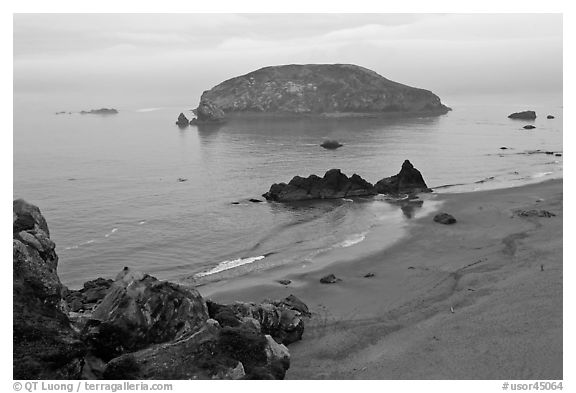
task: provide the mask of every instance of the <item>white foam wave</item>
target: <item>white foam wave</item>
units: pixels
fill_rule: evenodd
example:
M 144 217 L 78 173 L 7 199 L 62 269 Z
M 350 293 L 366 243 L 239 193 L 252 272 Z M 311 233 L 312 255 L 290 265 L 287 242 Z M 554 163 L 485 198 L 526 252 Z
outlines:
M 531 176 L 534 178 L 538 178 L 543 177 L 554 173 L 552 172 L 541 172 L 537 173 Z
M 258 257 L 240 258 L 234 260 L 230 260 L 224 261 L 220 263 L 215 267 L 213 269 L 195 274 L 195 277 L 202 277 L 214 274 L 240 266 L 252 263 L 265 258 L 265 256 L 256 256 Z
M 138 224 L 138 225 L 142 225 L 146 223 L 148 221 L 144 220 L 142 222 L 141 220 Z
M 113 228 L 109 233 L 105 234 L 105 238 L 107 238 L 114 233 L 118 231 L 118 228 Z
M 157 111 L 163 109 L 162 107 L 154 107 L 152 108 L 144 108 L 138 109 L 135 111 L 141 113 Z
M 345 248 L 350 247 L 361 242 L 365 239 L 367 232 L 362 232 L 364 233 L 354 234 L 350 236 L 340 243 L 337 244 L 337 247 Z

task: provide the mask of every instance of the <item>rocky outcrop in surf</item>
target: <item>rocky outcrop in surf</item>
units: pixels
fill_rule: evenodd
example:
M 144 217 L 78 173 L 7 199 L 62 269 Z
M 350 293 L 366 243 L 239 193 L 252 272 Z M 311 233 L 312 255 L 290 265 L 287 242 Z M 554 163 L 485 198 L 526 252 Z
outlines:
M 293 177 L 288 184 L 284 183 L 273 184 L 268 192 L 262 195 L 268 200 L 281 202 L 298 201 L 320 199 L 332 199 L 350 197 L 367 196 L 376 195 L 377 193 L 373 185 L 362 178 L 358 175 L 354 174 L 349 178 L 338 169 L 331 169 L 325 173 L 324 177 L 312 175 L 306 178 L 298 176 Z
M 186 116 L 182 113 L 180 113 L 176 122 L 176 126 L 177 124 L 180 128 L 184 128 L 187 127 L 190 123 L 190 122 Z
M 513 119 L 529 120 L 533 120 L 537 118 L 535 111 L 527 110 L 528 111 L 517 112 L 513 113 L 508 116 L 508 118 Z
M 409 160 L 405 160 L 399 173 L 396 175 L 382 179 L 375 184 L 375 188 L 378 193 L 394 195 L 403 194 L 414 194 L 424 192 L 430 192 L 432 191 L 426 184 L 420 172 L 413 166 Z
M 286 65 L 266 67 L 225 81 L 202 94 L 200 102 L 210 102 L 225 113 L 310 114 L 349 113 L 418 113 L 443 114 L 451 109 L 442 104 L 439 97 L 427 90 L 412 87 L 389 80 L 369 69 L 352 64 L 308 64 L 304 65 Z
M 290 365 L 290 356 L 286 345 L 301 339 L 304 329 L 304 318 L 311 316 L 306 305 L 294 296 L 276 301 L 266 301 L 261 304 L 247 303 L 224 305 L 205 301 L 195 289 L 169 282 L 124 267 L 115 280 L 101 278 L 86 282 L 81 290 L 69 290 L 62 285 L 57 274 L 58 260 L 46 221 L 36 206 L 17 199 L 13 208 L 13 339 L 14 345 L 13 376 L 17 379 L 282 379 Z

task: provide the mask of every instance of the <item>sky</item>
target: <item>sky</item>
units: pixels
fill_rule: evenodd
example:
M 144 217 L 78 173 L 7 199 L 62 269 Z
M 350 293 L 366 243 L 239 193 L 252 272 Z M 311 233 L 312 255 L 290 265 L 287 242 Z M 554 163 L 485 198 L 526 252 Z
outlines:
M 562 14 L 14 14 L 14 104 L 35 102 L 53 106 L 54 110 L 77 110 L 95 107 L 131 108 L 165 106 L 195 107 L 202 92 L 225 80 L 268 65 L 318 63 L 350 63 L 367 67 L 392 80 L 433 91 L 449 104 L 463 96 L 508 95 L 562 95 Z

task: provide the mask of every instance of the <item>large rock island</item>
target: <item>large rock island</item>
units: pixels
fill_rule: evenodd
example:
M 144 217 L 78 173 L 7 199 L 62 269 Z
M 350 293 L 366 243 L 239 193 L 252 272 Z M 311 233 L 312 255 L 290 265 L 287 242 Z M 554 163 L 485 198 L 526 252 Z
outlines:
M 266 67 L 225 81 L 202 94 L 201 103 L 209 103 L 221 109 L 225 114 L 240 113 L 298 114 L 353 114 L 402 113 L 443 114 L 451 109 L 441 103 L 441 99 L 430 91 L 412 87 L 389 80 L 366 68 L 349 64 L 309 64 L 305 65 L 287 65 Z

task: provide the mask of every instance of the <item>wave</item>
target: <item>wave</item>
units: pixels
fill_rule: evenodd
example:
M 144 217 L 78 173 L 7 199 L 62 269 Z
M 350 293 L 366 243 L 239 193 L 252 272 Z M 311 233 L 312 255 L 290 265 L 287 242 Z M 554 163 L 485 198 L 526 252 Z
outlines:
M 532 175 L 532 178 L 538 178 L 543 177 L 554 173 L 552 172 L 539 172 Z
M 354 234 L 348 237 L 343 241 L 337 244 L 336 247 L 345 248 L 350 247 L 361 242 L 366 239 L 365 238 L 368 232 L 362 232 L 364 233 Z
M 144 108 L 138 109 L 135 111 L 141 113 L 157 111 L 163 109 L 162 107 L 154 107 L 152 108 Z
M 114 233 L 118 231 L 118 228 L 113 228 L 109 233 L 105 234 L 105 236 L 103 237 L 107 238 Z
M 196 278 L 203 277 L 217 273 L 234 268 L 240 266 L 252 263 L 265 258 L 265 255 L 260 256 L 244 258 L 240 258 L 233 260 L 229 260 L 221 262 L 215 267 L 207 271 L 198 273 L 193 276 Z
M 77 249 L 82 246 L 94 243 L 96 242 L 96 241 L 92 239 L 81 243 L 77 245 L 66 247 L 63 249 L 66 250 Z

